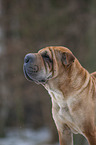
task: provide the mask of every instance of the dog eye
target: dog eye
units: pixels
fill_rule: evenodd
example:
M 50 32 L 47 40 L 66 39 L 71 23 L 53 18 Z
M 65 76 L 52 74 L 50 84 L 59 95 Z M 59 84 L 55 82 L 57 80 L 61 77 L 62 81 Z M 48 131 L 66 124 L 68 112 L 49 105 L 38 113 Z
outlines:
M 43 59 L 50 60 L 50 58 L 48 54 L 47 53 L 43 53 L 45 54 L 42 54 Z
M 47 63 L 50 62 L 52 63 L 52 60 L 48 54 L 47 51 L 46 52 L 41 54 L 42 57 Z

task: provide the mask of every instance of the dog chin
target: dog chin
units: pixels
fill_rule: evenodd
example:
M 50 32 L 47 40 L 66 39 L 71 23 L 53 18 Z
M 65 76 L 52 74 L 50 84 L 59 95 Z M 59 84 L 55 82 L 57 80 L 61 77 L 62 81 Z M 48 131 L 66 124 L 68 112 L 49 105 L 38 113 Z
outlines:
M 46 82 L 46 80 L 45 79 L 41 79 L 37 80 L 29 76 L 27 72 L 25 71 L 27 70 L 24 70 L 24 74 L 27 80 L 33 82 L 35 82 L 37 84 L 45 84 Z
M 31 81 L 35 81 L 27 74 L 26 70 L 24 70 L 24 74 L 27 80 Z

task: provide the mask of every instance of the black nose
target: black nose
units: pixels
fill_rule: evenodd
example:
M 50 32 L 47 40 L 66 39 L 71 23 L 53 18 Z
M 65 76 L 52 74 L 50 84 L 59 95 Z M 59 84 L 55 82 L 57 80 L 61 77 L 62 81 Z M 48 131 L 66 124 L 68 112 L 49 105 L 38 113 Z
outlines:
M 26 55 L 24 59 L 24 63 L 26 63 L 33 62 L 35 58 L 35 55 L 31 53 L 30 53 Z

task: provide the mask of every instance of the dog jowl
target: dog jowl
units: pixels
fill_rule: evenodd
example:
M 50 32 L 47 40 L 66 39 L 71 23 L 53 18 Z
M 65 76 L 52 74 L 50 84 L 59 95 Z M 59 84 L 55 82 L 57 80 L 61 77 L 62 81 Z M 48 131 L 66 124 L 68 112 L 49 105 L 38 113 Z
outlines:
M 24 73 L 27 80 L 34 81 L 35 83 L 42 84 L 47 90 L 51 97 L 52 103 L 52 114 L 58 131 L 59 137 L 60 145 L 73 145 L 73 133 L 78 134 L 78 133 L 83 135 L 88 141 L 90 145 L 96 145 L 96 128 L 95 123 L 96 113 L 95 115 L 96 109 L 96 73 L 89 74 L 89 72 L 84 68 L 81 65 L 77 59 L 69 49 L 64 47 L 58 46 L 51 46 L 42 49 L 37 53 L 30 53 L 25 56 L 24 61 Z

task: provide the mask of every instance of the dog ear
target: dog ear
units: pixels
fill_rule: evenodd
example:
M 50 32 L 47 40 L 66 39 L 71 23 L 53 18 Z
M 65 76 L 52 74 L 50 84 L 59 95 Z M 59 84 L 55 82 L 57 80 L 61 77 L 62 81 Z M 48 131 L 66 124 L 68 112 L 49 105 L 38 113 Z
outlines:
M 73 63 L 75 59 L 75 57 L 72 53 L 64 52 L 62 55 L 62 63 L 65 65 L 69 65 Z

